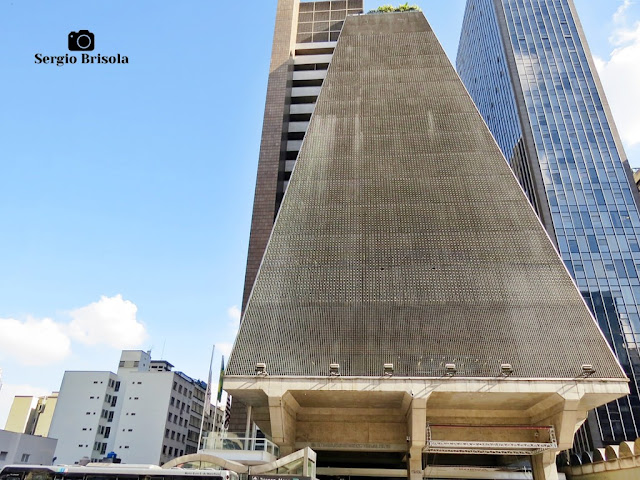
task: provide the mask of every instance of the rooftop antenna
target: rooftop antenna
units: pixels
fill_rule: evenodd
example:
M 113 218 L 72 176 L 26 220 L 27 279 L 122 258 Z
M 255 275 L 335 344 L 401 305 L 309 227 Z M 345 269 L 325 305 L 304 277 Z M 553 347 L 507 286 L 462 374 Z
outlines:
M 166 338 L 163 342 L 163 345 L 161 355 L 161 360 L 164 360 L 164 354 L 166 342 Z

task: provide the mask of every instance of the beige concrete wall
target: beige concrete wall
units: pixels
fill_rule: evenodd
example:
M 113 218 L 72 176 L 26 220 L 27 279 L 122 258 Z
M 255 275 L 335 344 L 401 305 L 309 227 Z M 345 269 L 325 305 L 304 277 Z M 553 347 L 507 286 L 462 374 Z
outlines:
M 25 428 L 31 411 L 31 407 L 34 397 L 28 396 L 15 396 L 9 415 L 6 422 L 5 429 L 10 432 L 24 433 Z
M 296 429 L 296 443 L 308 443 L 321 442 L 345 444 L 406 444 L 407 430 L 407 422 L 403 415 L 394 415 L 390 412 L 356 412 L 352 415 L 337 415 L 333 412 L 325 414 L 314 412 L 303 411 L 298 414 Z
M 39 436 L 48 437 L 50 427 L 57 402 L 57 394 L 52 395 L 52 396 L 40 398 L 38 402 L 38 406 L 42 405 L 42 410 L 38 417 L 35 430 L 33 435 Z

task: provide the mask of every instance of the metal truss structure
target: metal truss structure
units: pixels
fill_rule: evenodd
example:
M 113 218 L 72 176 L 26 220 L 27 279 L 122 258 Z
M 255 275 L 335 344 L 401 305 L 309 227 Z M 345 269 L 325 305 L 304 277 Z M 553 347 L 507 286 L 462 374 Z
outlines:
M 535 455 L 544 451 L 557 448 L 557 440 L 553 426 L 487 426 L 465 425 L 427 425 L 426 436 L 426 445 L 423 451 L 430 453 L 463 454 L 506 455 Z M 548 442 L 528 442 L 510 441 L 495 442 L 456 440 L 439 440 L 433 438 L 433 427 L 440 429 L 476 429 L 480 428 L 489 429 L 499 429 L 519 431 L 530 430 L 543 431 L 548 434 Z

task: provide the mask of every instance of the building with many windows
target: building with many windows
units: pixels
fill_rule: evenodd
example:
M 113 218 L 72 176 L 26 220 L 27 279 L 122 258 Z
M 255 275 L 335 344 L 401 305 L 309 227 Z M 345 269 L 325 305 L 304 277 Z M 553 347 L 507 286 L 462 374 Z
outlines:
M 289 182 L 312 114 L 336 46 L 338 37 L 347 16 L 363 13 L 363 0 L 304 1 L 296 0 L 279 0 L 274 35 L 256 183 L 242 306 L 243 311 L 250 294 L 278 211 Z M 245 406 L 236 398 L 229 426 L 232 431 L 245 432 L 247 416 Z
M 174 458 L 197 451 L 201 423 L 205 405 L 206 383 L 193 379 L 181 372 L 173 372 L 170 362 L 152 360 L 149 353 L 141 351 L 123 351 L 117 373 L 72 371 L 65 372 L 52 422 L 49 436 L 58 439 L 56 453 L 57 463 L 74 464 L 84 457 L 97 461 L 113 451 L 124 463 L 163 464 Z M 213 415 L 205 415 L 204 432 L 214 430 Z M 223 415 L 218 411 L 217 420 L 219 429 Z
M 363 13 L 363 0 L 343 0 L 321 1 L 279 0 L 268 84 L 250 235 L 242 308 L 246 306 L 273 224 L 286 190 L 312 114 L 346 16 Z
M 265 249 L 245 305 L 240 328 L 225 374 L 225 390 L 246 406 L 250 417 L 240 432 L 248 432 L 253 421 L 284 456 L 308 447 L 317 453 L 317 477 L 462 478 L 461 465 L 484 468 L 488 479 L 501 467 L 517 465 L 522 456 L 529 456 L 536 480 L 557 480 L 556 453 L 572 446 L 575 429 L 593 408 L 628 394 L 626 377 L 475 106 L 422 13 L 347 15 L 335 45 L 315 44 L 314 31 L 300 35 L 301 18 L 315 18 L 346 2 L 304 2 L 279 0 L 267 105 L 257 187 L 254 226 L 264 205 L 271 209 L 260 220 L 266 229 Z M 276 171 L 288 147 L 295 163 L 273 224 L 275 195 L 260 197 L 263 169 Z M 298 104 L 308 109 L 304 140 L 290 139 Z M 299 84 L 303 72 L 312 72 L 321 87 Z M 267 145 L 274 157 L 264 161 Z M 458 172 L 474 170 L 473 179 Z
M 554 243 L 630 380 L 631 395 L 601 407 L 590 414 L 589 431 L 581 430 L 577 447 L 589 449 L 604 442 L 616 444 L 624 440 L 634 440 L 640 435 L 640 359 L 638 345 L 640 338 L 640 217 L 638 213 L 638 193 L 574 5 L 573 0 L 468 0 L 457 57 L 457 70 Z

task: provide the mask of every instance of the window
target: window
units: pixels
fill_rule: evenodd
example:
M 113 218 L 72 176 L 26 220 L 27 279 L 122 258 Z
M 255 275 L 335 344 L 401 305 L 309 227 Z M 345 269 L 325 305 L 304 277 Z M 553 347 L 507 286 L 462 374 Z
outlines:
M 166 455 L 167 447 L 168 446 L 164 445 L 163 444 L 162 453 Z
M 106 421 L 111 422 L 113 421 L 114 413 L 113 411 L 110 411 L 108 415 L 108 420 Z
M 173 406 L 174 406 L 175 402 L 175 398 L 172 396 L 170 400 L 170 405 Z
M 173 416 L 172 413 L 169 413 L 168 416 L 168 422 L 171 422 Z
M 119 363 L 119 367 L 123 367 L 125 366 L 125 362 L 124 361 L 120 361 Z
M 173 384 L 173 390 L 176 390 L 177 384 L 178 383 L 174 381 Z
M 104 438 L 109 438 L 111 429 L 111 427 L 106 427 L 105 429 Z
M 166 429 L 165 432 L 165 438 L 168 438 L 169 436 L 169 429 Z
M 171 439 L 174 440 L 175 438 L 175 431 L 171 431 Z
M 25 463 L 29 461 L 30 455 L 31 454 L 22 454 L 21 459 L 21 463 Z
M 6 460 L 8 453 L 7 451 L 0 451 L 0 461 L 5 460 Z
M 117 392 L 119 391 L 120 387 L 120 381 L 118 381 L 115 384 L 115 388 L 113 389 Z
M 116 406 L 117 400 L 118 397 L 114 396 L 112 398 L 111 406 L 114 407 Z
M 173 453 L 173 447 L 169 447 L 169 455 L 172 455 Z
M 181 395 L 182 391 L 182 385 L 179 385 L 178 389 L 178 393 L 180 393 Z
M 137 413 L 133 412 L 132 411 L 131 416 L 135 416 L 136 414 Z
M 138 367 L 139 365 L 139 361 L 134 361 L 133 364 L 134 367 Z

